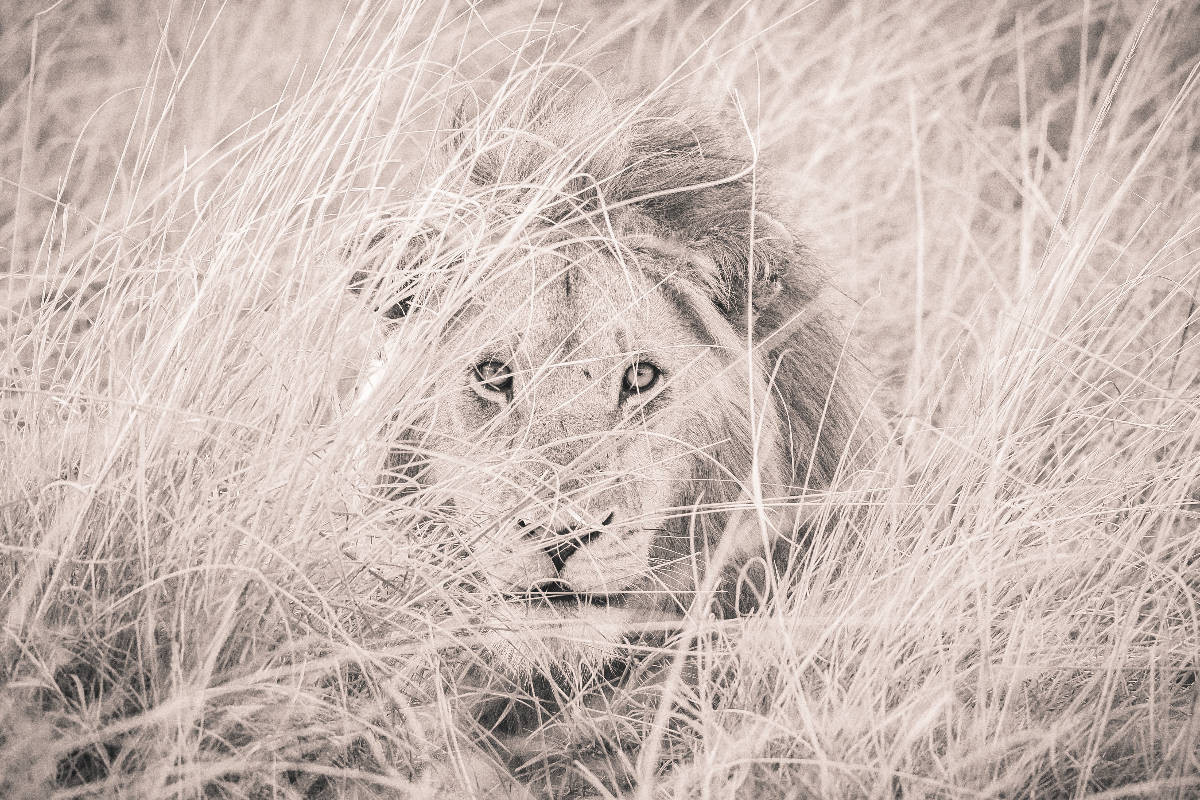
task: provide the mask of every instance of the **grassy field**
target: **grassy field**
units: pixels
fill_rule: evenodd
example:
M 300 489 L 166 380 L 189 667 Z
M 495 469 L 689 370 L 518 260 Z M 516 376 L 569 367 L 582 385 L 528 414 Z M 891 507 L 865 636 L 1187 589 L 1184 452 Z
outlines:
M 584 63 L 603 81 L 668 87 L 737 118 L 823 261 L 886 442 L 826 497 L 831 524 L 815 542 L 790 600 L 744 620 L 696 622 L 692 681 L 662 691 L 693 709 L 670 720 L 664 700 L 569 709 L 542 745 L 548 764 L 612 736 L 642 745 L 630 764 L 641 797 L 984 798 L 1200 798 L 1200 91 L 1200 8 L 1188 2 L 867 3 L 507 2 L 149 2 L 0 0 L 0 715 L 0 796 L 179 798 L 523 796 L 519 787 L 489 789 L 502 775 L 461 709 L 486 617 L 415 504 L 380 502 L 360 465 L 384 456 L 399 421 L 356 414 L 350 398 L 380 337 L 378 322 L 346 288 L 337 249 L 438 174 L 437 142 L 455 105 L 556 60 Z M 422 370 L 418 346 L 397 419 L 417 404 Z M 604 797 L 603 775 L 572 790 Z

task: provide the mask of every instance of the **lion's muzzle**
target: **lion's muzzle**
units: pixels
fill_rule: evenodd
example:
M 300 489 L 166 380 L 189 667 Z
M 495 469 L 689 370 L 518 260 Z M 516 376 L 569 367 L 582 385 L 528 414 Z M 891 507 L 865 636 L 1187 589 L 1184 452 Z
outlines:
M 579 513 L 553 515 L 548 525 L 532 525 L 520 519 L 516 519 L 516 529 L 521 539 L 530 542 L 544 557 L 537 560 L 549 569 L 539 570 L 547 574 L 530 574 L 525 576 L 528 586 L 518 586 L 513 598 L 527 602 L 565 607 L 577 603 L 608 604 L 607 592 L 594 592 L 595 587 L 581 585 L 577 577 L 574 582 L 568 577 L 580 572 L 575 568 L 568 570 L 568 563 L 589 545 L 605 535 L 614 536 L 613 522 L 616 516 L 616 511 L 609 511 L 596 523 L 591 524 Z M 589 554 L 585 551 L 580 557 L 587 558 Z M 565 516 L 571 519 L 562 525 Z

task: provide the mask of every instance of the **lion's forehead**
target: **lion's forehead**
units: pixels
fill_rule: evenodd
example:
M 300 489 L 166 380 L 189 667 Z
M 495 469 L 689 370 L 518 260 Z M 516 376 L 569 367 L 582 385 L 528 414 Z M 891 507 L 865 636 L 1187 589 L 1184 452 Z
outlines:
M 596 254 L 568 258 L 552 256 L 524 260 L 499 271 L 481 298 L 478 330 L 482 344 L 508 348 L 523 368 L 539 368 L 561 366 L 578 368 L 590 375 L 621 370 L 639 356 L 665 356 L 664 352 L 696 343 L 683 314 L 660 282 L 633 264 Z

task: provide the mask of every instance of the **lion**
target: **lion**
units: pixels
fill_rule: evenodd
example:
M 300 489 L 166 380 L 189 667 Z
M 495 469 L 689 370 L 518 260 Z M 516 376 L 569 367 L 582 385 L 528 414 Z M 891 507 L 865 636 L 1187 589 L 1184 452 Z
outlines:
M 347 253 L 354 269 L 351 286 L 379 312 L 397 343 L 418 324 L 436 325 L 439 332 L 424 356 L 435 367 L 421 388 L 421 409 L 396 450 L 393 486 L 435 486 L 455 529 L 466 532 L 463 551 L 498 620 L 489 664 L 500 673 L 529 676 L 588 665 L 599 675 L 647 621 L 677 619 L 691 611 L 725 618 L 757 607 L 775 581 L 774 565 L 795 554 L 808 533 L 804 497 L 829 486 L 838 470 L 854 458 L 857 414 L 832 312 L 819 299 L 825 280 L 814 254 L 784 221 L 762 188 L 753 156 L 716 118 L 665 98 L 606 91 L 574 81 L 515 97 L 504 96 L 454 125 L 448 168 L 412 203 L 413 213 L 381 221 Z M 379 402 L 395 357 L 380 358 L 358 402 Z

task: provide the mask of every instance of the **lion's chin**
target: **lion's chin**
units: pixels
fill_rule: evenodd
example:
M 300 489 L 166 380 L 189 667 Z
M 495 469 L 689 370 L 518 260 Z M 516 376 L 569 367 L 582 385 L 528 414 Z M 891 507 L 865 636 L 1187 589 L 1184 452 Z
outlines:
M 493 668 L 514 678 L 524 678 L 539 674 L 578 673 L 582 675 L 601 671 L 608 663 L 626 657 L 630 651 L 630 642 L 656 627 L 660 630 L 676 618 L 657 620 L 643 609 L 630 609 L 616 597 L 608 601 L 586 600 L 565 600 L 551 603 L 508 600 L 494 604 L 482 647 L 490 653 Z

